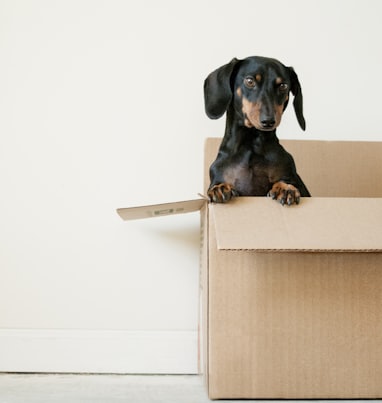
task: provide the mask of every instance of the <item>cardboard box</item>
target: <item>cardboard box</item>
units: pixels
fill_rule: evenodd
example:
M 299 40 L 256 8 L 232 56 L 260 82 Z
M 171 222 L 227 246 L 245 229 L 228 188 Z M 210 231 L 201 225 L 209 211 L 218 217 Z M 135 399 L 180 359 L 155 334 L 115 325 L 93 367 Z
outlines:
M 298 206 L 285 207 L 267 198 L 238 198 L 227 204 L 209 204 L 203 199 L 154 206 L 117 210 L 123 219 L 128 219 L 201 210 L 202 248 L 202 269 L 201 273 L 203 362 L 204 374 L 209 397 L 213 399 L 314 398 L 382 398 L 382 143 L 362 142 L 283 141 L 284 146 L 294 157 L 300 174 L 314 197 L 304 198 Z M 221 139 L 207 139 L 205 153 L 206 187 L 208 183 L 208 167 L 215 157 Z

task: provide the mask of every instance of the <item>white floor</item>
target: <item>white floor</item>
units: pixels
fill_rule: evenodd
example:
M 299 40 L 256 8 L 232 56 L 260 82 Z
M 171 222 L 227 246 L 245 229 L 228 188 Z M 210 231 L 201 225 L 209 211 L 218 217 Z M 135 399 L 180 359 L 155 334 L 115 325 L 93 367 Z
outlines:
M 193 375 L 188 376 L 184 375 L 151 376 L 139 375 L 96 375 L 12 374 L 0 374 L 0 403 L 127 403 L 206 403 L 210 402 L 206 395 L 201 377 Z M 235 400 L 229 400 L 230 403 L 238 402 Z M 254 400 L 245 400 L 249 402 Z
M 204 389 L 201 377 L 197 376 L 187 376 L 179 375 L 169 376 L 119 375 L 69 375 L 59 374 L 55 375 L 37 374 L 0 374 L 0 403 L 113 403 L 128 402 L 135 403 L 152 403 L 156 402 L 167 403 L 200 403 L 209 402 Z

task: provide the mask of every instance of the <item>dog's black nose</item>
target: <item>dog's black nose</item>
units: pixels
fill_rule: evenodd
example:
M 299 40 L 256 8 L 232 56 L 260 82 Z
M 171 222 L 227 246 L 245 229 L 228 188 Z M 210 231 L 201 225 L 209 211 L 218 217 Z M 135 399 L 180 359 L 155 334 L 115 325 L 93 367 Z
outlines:
M 276 121 L 272 118 L 269 118 L 261 120 L 262 127 L 265 128 L 270 128 L 274 126 L 275 122 Z

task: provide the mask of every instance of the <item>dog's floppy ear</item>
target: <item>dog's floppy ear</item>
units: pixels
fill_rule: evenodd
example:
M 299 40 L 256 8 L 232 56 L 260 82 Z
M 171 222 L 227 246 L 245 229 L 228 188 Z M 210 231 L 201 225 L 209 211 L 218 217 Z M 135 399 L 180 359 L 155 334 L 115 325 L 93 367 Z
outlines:
M 297 117 L 298 122 L 303 131 L 304 129 L 305 131 L 306 125 L 305 120 L 303 114 L 303 100 L 301 86 L 298 79 L 297 75 L 292 67 L 289 67 L 290 76 L 291 80 L 291 91 L 294 96 L 293 106 Z
M 231 80 L 231 75 L 235 66 L 240 61 L 234 57 L 231 62 L 222 66 L 209 74 L 204 83 L 204 90 L 205 110 L 208 117 L 212 119 L 218 119 L 224 114 L 227 109 L 232 97 Z

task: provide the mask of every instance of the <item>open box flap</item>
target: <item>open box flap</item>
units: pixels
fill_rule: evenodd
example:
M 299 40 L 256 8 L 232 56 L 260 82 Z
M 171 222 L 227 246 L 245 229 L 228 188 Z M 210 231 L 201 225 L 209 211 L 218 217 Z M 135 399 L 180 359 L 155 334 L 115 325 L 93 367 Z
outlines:
M 230 250 L 283 251 L 362 251 L 366 252 L 375 251 L 382 251 L 382 198 L 302 198 L 300 205 L 288 206 L 282 206 L 276 202 L 264 197 L 240 197 L 227 204 L 209 204 L 214 218 L 218 248 Z
M 117 212 L 123 220 L 133 220 L 147 218 L 164 216 L 168 215 L 181 214 L 188 213 L 200 210 L 206 203 L 206 199 L 196 199 L 184 201 L 150 205 L 144 206 L 117 209 Z

